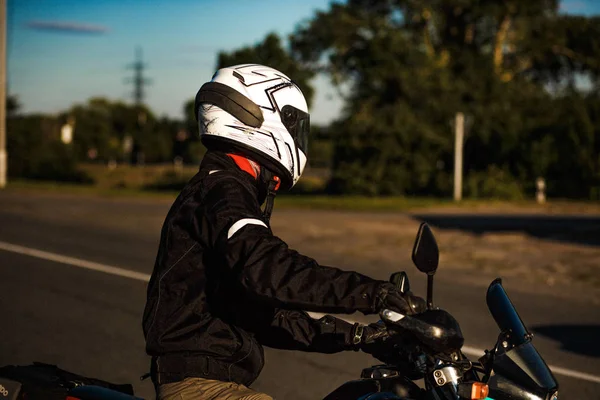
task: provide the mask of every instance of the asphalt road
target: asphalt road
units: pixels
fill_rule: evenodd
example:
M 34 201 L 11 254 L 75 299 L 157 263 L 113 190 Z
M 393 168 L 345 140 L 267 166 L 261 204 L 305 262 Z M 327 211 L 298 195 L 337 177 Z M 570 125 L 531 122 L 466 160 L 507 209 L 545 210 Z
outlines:
M 146 286 L 144 281 L 75 267 L 64 263 L 25 255 L 12 251 L 0 250 L 0 356 L 0 364 L 26 364 L 35 361 L 54 363 L 67 370 L 116 382 L 132 382 L 139 396 L 152 398 L 152 384 L 148 381 L 140 382 L 137 378 L 148 370 L 141 325 Z M 9 243 L 149 274 L 153 264 L 159 232 L 153 228 L 166 212 L 169 204 L 162 202 L 134 202 L 113 200 L 68 198 L 22 198 L 0 193 L 0 243 Z M 534 343 L 549 364 L 559 368 L 557 376 L 561 386 L 561 399 L 600 399 L 600 383 L 564 374 L 586 373 L 600 380 L 600 307 L 578 300 L 515 291 L 505 286 L 525 322 L 535 334 Z M 360 353 L 325 355 L 280 351 L 267 349 L 265 369 L 254 387 L 282 399 L 319 399 L 345 381 L 359 377 L 362 368 L 373 364 L 374 360 Z M 447 309 L 459 320 L 469 349 L 491 348 L 498 333 L 485 305 L 485 287 L 458 282 L 441 269 L 435 290 L 435 303 Z M 424 293 L 424 277 L 409 271 L 414 291 Z M 368 267 L 360 272 L 378 275 L 374 267 Z M 278 218 L 285 218 L 286 211 L 276 211 Z

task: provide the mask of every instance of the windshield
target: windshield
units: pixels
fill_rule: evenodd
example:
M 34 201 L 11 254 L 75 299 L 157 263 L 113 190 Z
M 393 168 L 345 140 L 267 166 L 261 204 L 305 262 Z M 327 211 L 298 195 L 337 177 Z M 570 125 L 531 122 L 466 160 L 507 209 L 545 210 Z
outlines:
M 508 342 L 498 346 L 494 357 L 493 366 L 494 375 L 489 380 L 490 393 L 492 398 L 532 399 L 545 399 L 557 390 L 558 385 L 550 370 L 531 342 L 532 336 L 528 331 L 503 287 L 500 279 L 496 279 L 489 287 L 486 298 L 488 307 L 494 319 L 502 332 L 501 340 Z
M 501 279 L 496 279 L 490 286 L 487 292 L 486 301 L 490 312 L 502 332 L 509 333 L 511 344 L 515 346 L 531 340 L 531 335 L 528 331 L 507 294 L 502 285 Z

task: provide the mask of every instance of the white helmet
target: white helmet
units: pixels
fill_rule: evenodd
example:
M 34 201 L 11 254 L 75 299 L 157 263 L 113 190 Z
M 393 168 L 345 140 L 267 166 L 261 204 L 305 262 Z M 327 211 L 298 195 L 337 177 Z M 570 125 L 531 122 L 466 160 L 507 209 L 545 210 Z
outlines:
M 307 161 L 307 143 L 310 124 L 307 103 L 299 87 L 284 74 L 272 68 L 256 64 L 244 64 L 220 69 L 214 75 L 211 81 L 204 84 L 197 93 L 195 100 L 195 109 L 201 140 L 207 148 L 230 152 L 234 151 L 247 155 L 268 169 L 280 178 L 282 188 L 289 189 L 299 180 Z

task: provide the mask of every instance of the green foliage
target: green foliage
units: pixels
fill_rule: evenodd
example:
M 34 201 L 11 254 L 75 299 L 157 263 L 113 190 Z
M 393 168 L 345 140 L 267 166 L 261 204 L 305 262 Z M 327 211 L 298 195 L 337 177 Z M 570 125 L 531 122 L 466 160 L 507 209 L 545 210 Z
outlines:
M 17 114 L 21 106 L 19 102 L 17 97 L 13 95 L 9 95 L 6 99 L 6 114 L 7 118 L 9 118 Z
M 520 200 L 524 199 L 524 194 L 521 186 L 518 181 L 505 170 L 501 169 L 495 165 L 491 165 L 486 171 L 474 171 L 468 175 L 464 186 L 465 196 L 476 199 L 483 198 L 491 198 L 501 200 Z
M 180 126 L 180 123 L 162 117 L 160 120 L 151 120 L 144 125 L 139 132 L 140 133 L 137 137 L 141 149 L 144 153 L 145 157 L 145 162 L 150 163 L 157 163 L 173 160 L 173 146 L 175 137 Z
M 107 161 L 111 159 L 120 160 L 127 160 L 130 156 L 124 147 L 125 140 L 128 136 L 133 140 L 134 150 L 143 153 L 145 162 L 161 162 L 171 160 L 172 148 L 178 125 L 177 122 L 166 119 L 157 120 L 151 110 L 144 106 L 137 107 L 118 102 L 114 102 L 101 98 L 93 98 L 83 105 L 76 105 L 62 115 L 61 119 L 66 122 L 70 119 L 74 123 L 73 142 L 75 154 L 78 160 L 90 160 L 90 150 L 93 149 L 94 156 L 91 160 Z
M 77 169 L 75 156 L 72 147 L 64 144 L 58 140 L 58 125 L 54 119 L 38 115 L 26 117 L 12 117 L 7 120 L 7 148 L 9 153 L 8 162 L 8 173 L 10 178 L 23 178 L 37 180 L 50 180 L 66 182 L 87 183 L 92 183 L 92 179 L 84 173 Z
M 585 96 L 576 93 L 572 93 L 553 101 L 555 111 L 551 123 L 545 128 L 555 144 L 546 155 L 552 162 L 546 166 L 546 176 L 552 177 L 548 183 L 548 193 L 553 196 L 584 198 L 589 197 L 591 188 L 600 186 L 600 96 L 593 94 Z
M 333 154 L 333 141 L 331 138 L 331 130 L 326 127 L 314 126 L 311 127 L 310 139 L 308 145 L 308 166 L 312 168 L 325 169 L 330 169 L 332 164 Z
M 188 133 L 192 136 L 198 136 L 198 130 L 194 107 L 195 103 L 195 99 L 191 99 L 186 101 L 183 107 L 184 119 L 184 126 Z
M 457 111 L 465 114 L 464 170 L 465 196 L 479 198 L 519 199 L 534 197 L 536 178 L 545 178 L 548 197 L 597 199 L 600 195 L 600 18 L 559 14 L 558 0 L 505 1 L 485 0 L 349 0 L 331 3 L 328 10 L 316 12 L 313 18 L 299 25 L 286 44 L 273 32 L 261 42 L 230 52 L 219 52 L 217 68 L 242 63 L 261 63 L 281 70 L 299 84 L 310 105 L 314 91 L 311 81 L 317 73 L 325 73 L 347 93 L 342 116 L 328 127 L 312 127 L 308 164 L 312 179 L 301 181 L 294 193 L 321 192 L 375 196 L 451 196 L 454 156 L 454 121 Z M 96 161 L 127 160 L 130 155 L 123 149 L 127 137 L 133 138 L 135 150 L 144 153 L 146 163 L 171 162 L 176 155 L 185 162 L 198 164 L 205 151 L 198 138 L 192 99 L 183 105 L 184 121 L 156 118 L 149 109 L 95 98 L 56 117 L 18 115 L 19 104 L 13 96 L 6 102 L 9 119 L 8 139 L 10 175 L 44 179 L 51 175 L 64 179 L 81 180 L 74 165 L 94 155 Z M 69 120 L 75 121 L 74 142 L 67 146 L 58 141 L 61 126 Z M 181 187 L 186 179 L 168 175 L 156 185 L 166 188 Z
M 93 184 L 93 180 L 85 173 L 77 169 L 77 164 L 75 158 L 68 147 L 59 141 L 54 140 L 44 147 L 44 151 L 39 158 L 31 158 L 31 169 L 25 177 L 30 179 L 37 180 L 54 181 Z
M 468 123 L 465 139 L 464 162 L 468 195 L 478 197 L 518 198 L 533 195 L 535 179 L 540 175 L 547 180 L 548 194 L 564 197 L 588 197 L 591 188 L 599 186 L 600 165 L 598 161 L 600 134 L 597 88 L 585 96 L 575 88 L 575 77 L 585 74 L 597 85 L 600 68 L 600 18 L 574 17 L 559 14 L 557 0 L 510 1 L 438 0 L 426 2 L 407 0 L 349 0 L 344 3 L 332 3 L 328 11 L 321 11 L 297 29 L 291 39 L 294 54 L 315 71 L 327 71 L 335 84 L 350 86 L 344 114 L 331 131 L 334 145 L 333 173 L 327 189 L 333 193 L 353 193 L 367 195 L 430 194 L 450 196 L 454 145 L 453 118 L 458 111 L 466 114 Z
M 144 163 L 154 163 L 173 162 L 176 144 L 183 148 L 184 161 L 198 162 L 198 157 L 191 157 L 187 155 L 189 135 L 177 135 L 185 128 L 181 122 L 164 117 L 158 120 L 146 106 L 137 107 L 120 102 L 112 102 L 103 98 L 93 98 L 84 104 L 79 104 L 56 116 L 32 115 L 17 116 L 18 103 L 13 98 L 9 104 L 11 112 L 8 123 L 9 172 L 12 177 L 21 177 L 35 179 L 51 179 L 81 182 L 89 181 L 85 174 L 77 171 L 76 164 L 83 162 L 105 162 L 112 161 L 129 162 L 132 156 L 131 151 L 143 154 Z M 66 124 L 73 126 L 73 138 L 70 144 L 61 143 L 61 129 Z M 128 140 L 134 145 L 132 149 L 125 146 Z
M 110 137 L 112 133 L 112 125 L 111 104 L 105 99 L 95 98 L 89 100 L 88 104 L 75 106 L 68 112 L 68 116 L 74 118 L 75 123 L 73 135 L 76 140 L 73 141 L 74 152 L 77 159 L 84 160 L 88 158 L 88 153 L 91 149 L 95 149 L 101 160 L 114 156 L 115 149 L 110 144 Z M 67 123 L 67 115 L 63 118 Z
M 207 149 L 201 144 L 199 137 L 199 132 L 197 122 L 195 116 L 194 106 L 195 102 L 193 98 L 184 103 L 183 110 L 184 115 L 183 130 L 188 138 L 184 143 L 180 143 L 181 147 L 178 152 L 185 162 L 188 163 L 199 164 Z
M 144 186 L 144 190 L 155 191 L 181 191 L 193 176 L 188 174 L 178 173 L 174 171 L 167 171 L 156 181 L 151 183 Z

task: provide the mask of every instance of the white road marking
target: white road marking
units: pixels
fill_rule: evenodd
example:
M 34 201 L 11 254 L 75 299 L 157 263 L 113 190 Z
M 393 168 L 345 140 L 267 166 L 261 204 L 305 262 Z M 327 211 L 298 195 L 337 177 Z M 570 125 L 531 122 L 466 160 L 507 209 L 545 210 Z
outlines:
M 106 265 L 81 259 L 44 251 L 0 241 L 0 250 L 11 252 L 60 263 L 80 268 L 96 271 L 145 282 L 149 281 L 151 275 L 118 267 Z M 552 372 L 556 374 L 595 383 L 600 383 L 600 376 L 596 376 L 589 374 L 573 370 L 550 365 Z M 484 354 L 484 350 L 468 346 L 463 346 L 463 352 L 468 355 L 478 357 Z M 338 313 L 337 317 L 352 323 L 359 322 Z M 310 317 L 318 319 L 325 315 L 321 313 L 309 312 Z
M 40 250 L 12 244 L 0 241 L 0 250 L 3 250 L 11 252 L 30 256 L 46 260 L 65 264 L 77 267 L 96 271 L 146 282 L 150 280 L 150 275 L 118 267 L 106 265 L 85 260 Z

